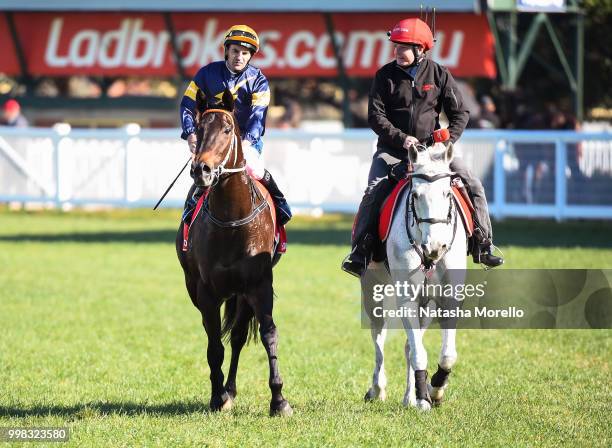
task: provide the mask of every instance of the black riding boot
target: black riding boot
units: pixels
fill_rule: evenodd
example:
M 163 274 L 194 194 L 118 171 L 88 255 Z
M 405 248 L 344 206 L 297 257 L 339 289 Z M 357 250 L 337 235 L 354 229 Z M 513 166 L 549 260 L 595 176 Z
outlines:
M 359 278 L 364 274 L 371 259 L 375 240 L 375 233 L 374 229 L 378 216 L 379 205 L 374 191 L 368 191 L 364 196 L 360 204 L 356 219 L 352 243 L 352 251 L 343 261 L 341 268 L 346 272 Z
M 264 170 L 264 175 L 260 181 L 267 189 L 272 197 L 275 205 L 277 218 L 280 224 L 284 225 L 291 219 L 292 215 L 291 210 L 283 194 L 278 187 L 271 174 L 268 170 Z
M 486 238 L 480 228 L 476 227 L 472 237 L 472 251 L 473 261 L 476 263 L 481 263 L 491 268 L 499 266 L 504 263 L 504 259 L 500 257 L 496 256 L 491 253 L 491 247 L 492 243 L 490 239 Z

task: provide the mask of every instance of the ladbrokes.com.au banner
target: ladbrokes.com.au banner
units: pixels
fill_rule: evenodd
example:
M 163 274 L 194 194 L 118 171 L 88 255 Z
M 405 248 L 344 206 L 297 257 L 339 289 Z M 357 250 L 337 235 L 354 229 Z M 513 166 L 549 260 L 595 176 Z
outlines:
M 72 74 L 173 76 L 177 73 L 170 36 L 164 17 L 161 13 L 89 13 L 15 13 L 14 19 L 28 69 L 32 75 L 68 75 Z M 262 69 L 267 76 L 337 76 L 336 61 L 323 15 L 312 13 L 228 14 L 172 13 L 169 18 L 176 33 L 177 44 L 186 73 L 192 75 L 203 65 L 223 58 L 222 44 L 225 32 L 233 24 L 242 23 L 250 25 L 258 32 L 262 43 L 261 52 L 254 57 L 253 64 Z M 431 55 L 433 59 L 449 68 L 455 76 L 470 76 L 495 77 L 494 41 L 484 15 L 464 13 L 437 14 L 436 29 L 437 41 Z M 398 21 L 410 15 L 406 13 L 390 14 L 337 13 L 332 17 L 348 75 L 371 77 L 379 67 L 392 60 L 392 45 L 385 34 Z M 0 17 L 0 45 L 3 56 L 0 60 L 0 72 L 14 75 L 20 72 L 12 41 L 5 17 Z
M 426 325 L 453 328 L 542 329 L 547 328 L 570 329 L 612 329 L 612 270 L 559 269 L 555 270 L 451 270 L 444 272 L 425 273 L 420 270 L 388 272 L 382 269 L 370 271 L 362 281 L 362 327 L 368 328 L 384 319 L 388 328 L 401 328 Z

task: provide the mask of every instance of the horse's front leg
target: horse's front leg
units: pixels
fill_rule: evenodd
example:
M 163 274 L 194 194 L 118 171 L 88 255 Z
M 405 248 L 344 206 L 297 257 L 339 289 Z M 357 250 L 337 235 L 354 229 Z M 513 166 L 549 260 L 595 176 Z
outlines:
M 233 299 L 239 302 L 235 305 L 238 307 L 236 319 L 230 333 L 232 353 L 231 354 L 231 360 L 227 380 L 225 385 L 225 389 L 233 400 L 237 394 L 236 379 L 240 353 L 246 342 L 249 334 L 250 321 L 253 317 L 253 312 L 249 304 L 240 297 Z
M 445 390 L 448 386 L 448 382 L 451 370 L 457 359 L 457 354 L 455 344 L 456 329 L 443 329 L 441 330 L 442 334 L 442 340 L 440 356 L 436 373 L 432 377 L 429 391 L 433 404 L 437 405 L 441 404 Z
M 410 406 L 416 407 L 415 379 L 414 372 L 410 359 L 411 359 L 410 352 L 410 344 L 408 339 L 406 339 L 404 350 L 405 350 L 406 368 L 406 388 L 403 400 L 403 405 L 407 407 Z
M 292 415 L 293 411 L 288 401 L 284 399 L 282 392 L 283 382 L 279 370 L 277 352 L 278 333 L 272 316 L 273 304 L 273 294 L 272 281 L 271 278 L 262 281 L 255 291 L 250 297 L 252 300 L 251 306 L 254 308 L 255 314 L 260 326 L 260 337 L 268 355 L 269 367 L 269 385 L 272 396 L 270 404 L 270 416 L 288 416 Z
M 201 281 L 198 286 L 198 296 L 197 294 L 198 307 L 201 312 L 203 324 L 208 337 L 207 358 L 210 370 L 211 391 L 210 406 L 211 410 L 216 411 L 230 408 L 232 403 L 230 396 L 226 392 L 223 384 L 224 378 L 222 367 L 224 356 L 224 349 L 221 338 L 221 327 L 220 302 L 210 295 Z
M 429 391 L 434 405 L 440 405 L 443 399 L 445 391 L 448 386 L 450 373 L 457 360 L 456 341 L 456 334 L 457 318 L 441 321 L 441 332 L 442 340 L 437 372 L 432 376 Z M 453 246 L 453 252 L 449 254 L 449 259 L 444 261 L 445 269 L 444 284 L 450 284 L 454 287 L 465 283 L 466 272 L 465 267 L 465 244 L 460 242 L 465 241 L 465 236 L 457 240 L 457 247 Z M 440 299 L 440 308 L 444 310 L 455 311 L 461 308 L 462 302 L 454 297 Z
M 418 300 L 405 302 L 403 306 L 406 308 L 408 315 L 401 319 L 407 335 L 407 339 L 405 351 L 407 359 L 408 370 L 406 391 L 404 397 L 404 405 L 412 405 L 421 410 L 430 410 L 432 402 L 428 391 L 427 380 L 427 353 L 423 341 L 423 337 L 426 327 L 420 325 L 419 312 L 419 305 Z M 414 371 L 414 375 L 411 374 L 410 367 Z M 413 395 L 415 399 L 410 399 Z
M 375 302 L 372 295 L 372 289 L 375 284 L 383 285 L 389 283 L 390 280 L 383 264 L 371 263 L 370 267 L 361 280 L 362 301 L 365 313 L 368 315 L 371 329 L 371 336 L 374 347 L 375 363 L 372 378 L 372 384 L 364 396 L 365 401 L 372 401 L 378 399 L 382 401 L 386 400 L 386 391 L 387 381 L 384 363 L 384 348 L 387 332 L 385 320 L 383 317 L 376 317 L 374 310 L 375 306 L 384 307 L 384 301 Z
M 372 386 L 369 388 L 364 397 L 365 401 L 372 401 L 376 399 L 383 401 L 386 399 L 386 391 L 387 381 L 384 364 L 384 347 L 387 331 L 383 323 L 377 326 L 372 321 L 371 335 L 374 346 L 375 356 L 375 364 L 372 379 Z

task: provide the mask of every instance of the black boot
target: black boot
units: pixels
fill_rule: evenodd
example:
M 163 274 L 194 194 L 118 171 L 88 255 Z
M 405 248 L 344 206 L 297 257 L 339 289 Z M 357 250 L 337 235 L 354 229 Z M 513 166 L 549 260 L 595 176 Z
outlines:
M 193 193 L 190 198 L 186 201 L 184 210 L 182 216 L 182 220 L 185 224 L 190 225 L 191 223 L 192 216 L 198 201 L 200 198 L 206 191 L 208 187 L 204 187 L 202 186 L 196 185 Z
M 481 263 L 492 268 L 500 266 L 504 263 L 504 259 L 500 257 L 496 256 L 491 253 L 491 247 L 492 243 L 490 239 L 486 238 L 480 228 L 475 228 L 473 235 L 472 254 L 474 263 L 481 264 Z
M 284 226 L 292 217 L 291 210 L 283 194 L 278 187 L 271 174 L 268 170 L 264 170 L 264 175 L 260 181 L 266 188 L 272 197 L 275 205 L 277 218 L 280 224 Z
M 367 234 L 356 244 L 354 244 L 351 252 L 343 261 L 341 266 L 342 270 L 359 278 L 364 274 L 371 259 L 371 256 L 374 240 L 371 234 Z
M 386 195 L 386 190 L 378 186 L 371 190 L 366 192 L 360 204 L 353 233 L 352 249 L 350 254 L 343 261 L 341 267 L 343 271 L 360 278 L 364 274 L 371 259 L 374 243 L 375 228 L 378 218 L 379 202 L 382 202 L 381 198 Z

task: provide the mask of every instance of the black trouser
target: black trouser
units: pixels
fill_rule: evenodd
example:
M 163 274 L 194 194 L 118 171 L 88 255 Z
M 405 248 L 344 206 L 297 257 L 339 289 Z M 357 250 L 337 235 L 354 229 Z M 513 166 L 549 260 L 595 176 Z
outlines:
M 462 180 L 467 185 L 474 207 L 475 219 L 476 223 L 482 230 L 484 235 L 487 239 L 492 240 L 492 227 L 484 188 L 480 180 L 475 176 L 467 166 L 462 158 L 454 158 L 450 164 L 451 171 L 457 173 Z
M 368 178 L 368 185 L 359 207 L 357 220 L 353 235 L 353 247 L 361 243 L 369 233 L 375 238 L 376 227 L 380 207 L 395 185 L 387 178 L 391 167 L 401 161 L 408 162 L 407 151 L 379 147 L 374 155 Z M 461 158 L 454 158 L 450 165 L 450 169 L 458 174 L 468 187 L 474 204 L 476 224 L 482 229 L 485 236 L 490 239 L 492 238 L 492 230 L 484 188 L 478 178 L 474 176 Z
M 368 177 L 368 184 L 358 210 L 357 219 L 354 228 L 352 243 L 353 247 L 361 246 L 360 252 L 366 252 L 362 255 L 370 255 L 373 240 L 376 236 L 376 225 L 378 221 L 379 210 L 384 200 L 393 189 L 394 183 L 387 178 L 391 167 L 401 161 L 407 161 L 407 151 L 400 152 L 396 150 L 379 147 L 373 158 Z

